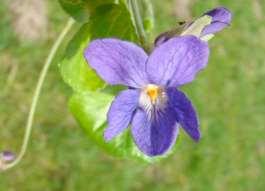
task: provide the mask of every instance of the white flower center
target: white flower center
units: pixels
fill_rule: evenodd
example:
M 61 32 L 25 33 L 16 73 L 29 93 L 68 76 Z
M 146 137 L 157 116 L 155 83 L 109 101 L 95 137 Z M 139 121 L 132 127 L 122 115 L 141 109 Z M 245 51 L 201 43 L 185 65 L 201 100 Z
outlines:
M 159 110 L 165 108 L 166 104 L 168 99 L 164 88 L 153 84 L 149 84 L 143 88 L 140 95 L 139 102 L 140 106 L 149 114 L 151 115 L 154 110 L 154 109 Z

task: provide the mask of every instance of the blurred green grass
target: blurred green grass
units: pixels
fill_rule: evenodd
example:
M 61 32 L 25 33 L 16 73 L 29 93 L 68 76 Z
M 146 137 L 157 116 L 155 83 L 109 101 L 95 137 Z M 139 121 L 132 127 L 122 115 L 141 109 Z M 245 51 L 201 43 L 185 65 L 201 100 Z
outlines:
M 175 153 L 163 161 L 152 165 L 142 164 L 134 161 L 118 160 L 107 155 L 87 139 L 75 122 L 67 109 L 67 98 L 72 92 L 61 80 L 55 60 L 48 75 L 37 111 L 31 143 L 26 156 L 19 166 L 0 175 L 0 190 L 9 191 L 64 190 L 68 191 L 77 190 L 153 190 L 157 191 L 194 190 L 208 191 L 215 190 L 249 190 L 262 191 L 265 187 L 265 116 L 265 66 L 264 62 L 265 36 L 265 15 L 257 15 L 257 8 L 263 13 L 265 9 L 265 5 L 257 0 L 241 0 L 237 1 L 221 0 L 202 0 L 193 2 L 192 11 L 192 16 L 198 16 L 205 11 L 219 5 L 223 5 L 231 9 L 234 15 L 232 26 L 218 35 L 210 42 L 211 50 L 211 55 L 208 68 L 200 74 L 195 82 L 183 88 L 198 110 L 203 138 L 196 144 L 182 131 L 177 142 L 178 146 Z M 49 20 L 48 35 L 44 40 L 36 42 L 19 41 L 12 30 L 10 14 L 4 4 L 0 8 L 0 101 L 0 149 L 19 149 L 22 139 L 25 121 L 33 92 L 39 72 L 53 42 L 67 20 L 67 16 L 61 9 L 56 1 L 47 0 Z M 157 24 L 156 29 L 157 34 L 172 27 L 176 22 L 175 18 L 172 13 L 174 6 L 173 0 L 158 1 L 154 1 Z M 260 2 L 258 7 L 253 4 Z

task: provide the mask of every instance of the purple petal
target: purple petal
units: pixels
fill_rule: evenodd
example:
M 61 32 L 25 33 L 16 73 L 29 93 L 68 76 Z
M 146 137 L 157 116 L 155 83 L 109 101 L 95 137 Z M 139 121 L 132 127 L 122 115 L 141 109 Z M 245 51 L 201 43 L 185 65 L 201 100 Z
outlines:
M 105 130 L 104 135 L 105 141 L 109 141 L 113 138 L 119 134 L 125 129 L 127 128 L 131 120 L 133 114 L 138 104 L 139 95 L 139 91 L 137 90 L 129 89 L 123 91 L 116 97 L 112 103 L 107 115 L 108 126 Z
M 169 103 L 171 107 L 175 110 L 178 122 L 180 123 L 182 127 L 189 135 L 192 138 L 197 142 L 200 138 L 200 133 L 198 119 L 196 113 L 196 112 L 190 101 L 185 95 L 183 92 L 179 91 L 175 88 L 170 88 L 167 90 L 167 94 L 169 99 Z
M 202 32 L 202 36 L 209 34 L 212 34 L 222 30 L 223 29 L 228 26 L 231 22 L 232 16 L 231 12 L 227 9 L 223 7 L 219 7 L 212 10 L 211 10 L 204 14 L 204 15 L 208 15 L 212 17 L 212 21 L 210 25 L 206 26 Z
M 110 84 L 115 85 L 119 84 L 134 87 L 139 87 L 146 83 L 145 63 L 147 59 L 147 56 L 143 49 L 134 44 L 133 43 L 116 39 L 99 39 L 91 42 L 88 47 L 85 51 L 85 57 L 92 68 L 96 70 L 97 74 L 103 79 Z
M 132 134 L 135 142 L 138 148 L 144 153 L 149 156 L 161 155 L 167 152 L 172 146 L 175 142 L 178 132 L 176 120 L 174 115 L 174 111 L 166 110 L 168 111 L 157 113 L 153 119 L 148 118 L 147 113 L 140 109 L 138 109 L 132 120 Z
M 162 44 L 154 49 L 147 62 L 147 72 L 150 79 L 151 83 L 173 87 L 179 86 L 188 83 L 192 81 L 197 73 L 206 66 L 208 61 L 209 49 L 207 43 L 203 42 L 198 38 L 194 36 L 184 36 L 180 37 L 175 37 Z
M 225 23 L 229 24 L 231 21 L 232 15 L 231 13 L 227 8 L 223 7 L 218 7 L 216 8 L 211 10 L 205 13 L 205 15 L 208 15 L 212 17 L 212 22 L 216 22 L 216 21 Z

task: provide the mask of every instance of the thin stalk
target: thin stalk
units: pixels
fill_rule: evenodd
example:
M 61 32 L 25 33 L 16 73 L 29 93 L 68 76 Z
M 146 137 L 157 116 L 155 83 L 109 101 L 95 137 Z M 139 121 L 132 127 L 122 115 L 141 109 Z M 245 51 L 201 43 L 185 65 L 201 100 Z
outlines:
M 134 23 L 136 28 L 136 31 L 139 37 L 141 43 L 144 48 L 148 48 L 147 45 L 148 45 L 147 43 L 147 39 L 143 24 L 143 23 L 139 8 L 138 0 L 128 0 L 130 9 L 131 9 L 131 12 L 134 19 Z
M 28 116 L 26 125 L 25 130 L 25 132 L 22 145 L 19 153 L 17 157 L 13 162 L 5 164 L 2 168 L 2 170 L 6 170 L 11 168 L 17 165 L 21 160 L 25 154 L 25 153 L 27 149 L 30 137 L 32 131 L 32 127 L 37 104 L 39 99 L 43 84 L 49 68 L 51 64 L 53 59 L 55 56 L 58 49 L 69 30 L 73 24 L 75 22 L 71 19 L 70 18 L 66 25 L 53 45 L 51 50 L 49 54 L 41 71 L 34 93 L 30 109 Z

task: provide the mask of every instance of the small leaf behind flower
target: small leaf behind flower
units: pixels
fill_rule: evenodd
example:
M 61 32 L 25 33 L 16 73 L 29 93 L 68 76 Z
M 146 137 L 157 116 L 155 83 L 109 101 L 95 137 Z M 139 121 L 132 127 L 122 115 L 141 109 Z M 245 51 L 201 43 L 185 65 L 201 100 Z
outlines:
M 90 27 L 88 24 L 84 24 L 69 43 L 65 53 L 65 55 L 63 59 L 59 64 L 59 66 L 60 72 L 64 80 L 74 91 L 95 90 L 99 88 L 104 86 L 105 84 L 97 75 L 92 69 L 88 67 L 88 65 L 85 60 L 83 54 L 84 50 L 90 41 L 91 38 Z

